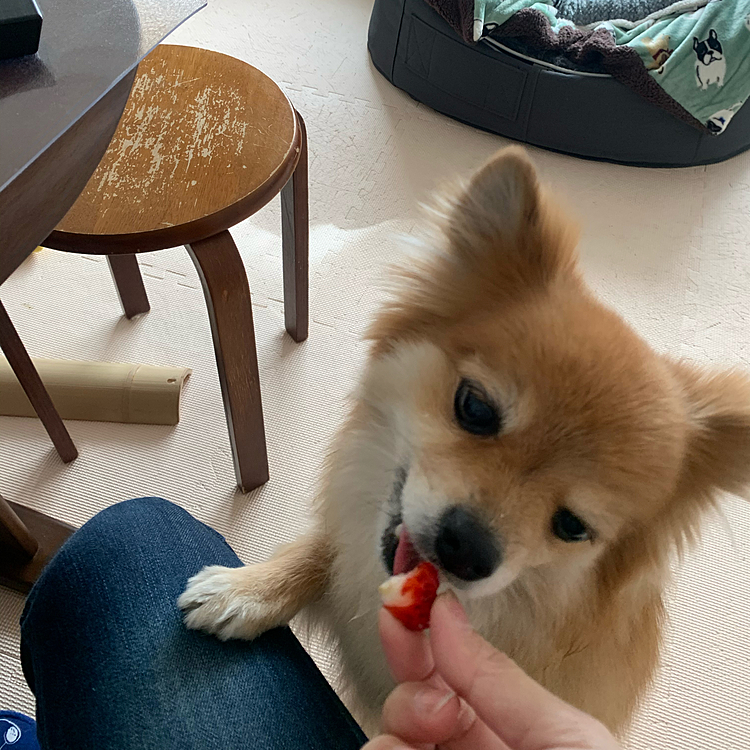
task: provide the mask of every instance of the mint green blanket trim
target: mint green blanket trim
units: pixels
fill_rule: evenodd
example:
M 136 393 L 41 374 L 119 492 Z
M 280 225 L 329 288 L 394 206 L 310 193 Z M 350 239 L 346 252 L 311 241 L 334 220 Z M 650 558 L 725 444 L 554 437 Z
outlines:
M 499 25 L 503 23 L 520 10 L 527 9 L 533 9 L 539 11 L 547 17 L 553 30 L 556 32 L 564 26 L 574 26 L 573 22 L 563 19 L 558 19 L 556 8 L 549 4 L 532 0 L 475 0 L 474 9 L 474 40 L 478 42 L 482 35 L 484 26 L 491 23 Z
M 716 133 L 722 132 L 733 116 L 750 96 L 750 0 L 712 0 L 703 4 L 699 1 L 694 3 L 680 2 L 637 23 L 614 20 L 591 24 L 588 29 L 604 28 L 611 32 L 616 44 L 630 46 L 638 53 L 649 73 L 666 92 L 700 122 Z M 527 0 L 475 0 L 475 39 L 480 38 L 482 29 L 489 23 L 501 25 L 520 9 L 531 8 L 543 13 L 556 33 L 564 26 L 573 26 L 572 22 L 557 17 L 557 9 L 546 3 Z

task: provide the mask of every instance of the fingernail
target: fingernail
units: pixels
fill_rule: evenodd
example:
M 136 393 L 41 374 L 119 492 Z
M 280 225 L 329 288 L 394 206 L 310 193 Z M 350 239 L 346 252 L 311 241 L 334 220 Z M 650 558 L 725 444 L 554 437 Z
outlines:
M 446 606 L 456 622 L 468 629 L 473 629 L 470 622 L 463 607 L 453 591 L 450 590 L 443 595 L 442 595 Z
M 459 713 L 456 722 L 457 731 L 455 735 L 459 736 L 465 733 L 473 724 L 476 719 L 476 712 L 464 701 L 460 699 L 460 704 Z
M 417 692 L 414 697 L 414 704 L 418 712 L 427 715 L 437 714 L 449 701 L 456 697 L 456 693 L 451 690 L 448 691 L 436 689 L 431 687 L 424 687 Z

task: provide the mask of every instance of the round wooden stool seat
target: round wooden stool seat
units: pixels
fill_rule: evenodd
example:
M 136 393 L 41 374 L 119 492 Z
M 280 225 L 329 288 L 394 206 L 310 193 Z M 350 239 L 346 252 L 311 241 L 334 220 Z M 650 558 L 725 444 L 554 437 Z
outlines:
M 95 254 L 131 253 L 163 249 L 208 238 L 252 215 L 282 189 L 296 167 L 301 147 L 301 126 L 294 109 L 280 88 L 262 72 L 239 60 L 217 52 L 175 45 L 160 45 L 140 64 L 128 104 L 107 152 L 83 192 L 46 243 L 56 249 Z

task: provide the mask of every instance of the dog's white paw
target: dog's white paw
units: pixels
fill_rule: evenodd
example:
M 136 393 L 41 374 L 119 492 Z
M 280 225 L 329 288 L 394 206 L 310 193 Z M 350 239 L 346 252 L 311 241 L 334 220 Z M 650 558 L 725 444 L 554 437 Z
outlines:
M 251 640 L 272 628 L 286 624 L 283 620 L 278 606 L 252 594 L 252 574 L 249 568 L 228 568 L 220 566 L 208 566 L 189 579 L 186 589 L 178 599 L 177 604 L 185 613 L 184 621 L 189 628 L 212 633 L 222 640 L 235 639 Z

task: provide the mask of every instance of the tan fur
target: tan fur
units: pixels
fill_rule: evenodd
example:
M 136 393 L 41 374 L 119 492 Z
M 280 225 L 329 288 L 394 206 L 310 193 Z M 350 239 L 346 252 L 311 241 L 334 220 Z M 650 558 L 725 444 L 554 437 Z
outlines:
M 181 599 L 190 624 L 224 635 L 250 637 L 294 615 L 303 605 L 334 634 L 341 652 L 351 704 L 371 728 L 392 685 L 379 646 L 376 623 L 378 584 L 388 577 L 379 551 L 397 468 L 409 466 L 401 503 L 408 528 L 428 528 L 448 505 L 473 505 L 503 541 L 504 561 L 490 578 L 456 589 L 477 629 L 542 684 L 619 732 L 625 728 L 657 664 L 670 557 L 696 536 L 702 517 L 721 491 L 742 492 L 750 480 L 750 380 L 741 372 L 705 373 L 687 363 L 670 361 L 652 351 L 619 317 L 596 300 L 576 270 L 576 231 L 539 188 L 533 168 L 520 149 L 508 149 L 489 161 L 469 183 L 438 203 L 440 234 L 431 255 L 401 270 L 398 292 L 371 327 L 372 350 L 350 414 L 332 449 L 316 511 L 320 529 L 268 563 L 234 571 L 231 580 L 217 570 L 190 586 Z M 504 426 L 498 437 L 480 438 L 460 430 L 453 415 L 453 393 L 464 376 L 479 382 L 502 408 Z M 567 544 L 552 535 L 551 517 L 560 506 L 579 514 L 596 530 L 593 541 Z

